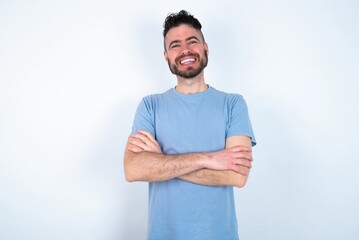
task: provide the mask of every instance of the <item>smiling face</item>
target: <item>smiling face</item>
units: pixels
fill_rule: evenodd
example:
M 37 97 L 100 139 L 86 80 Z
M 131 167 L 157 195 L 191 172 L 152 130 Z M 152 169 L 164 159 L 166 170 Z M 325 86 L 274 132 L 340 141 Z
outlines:
M 171 28 L 168 32 L 165 37 L 165 50 L 164 54 L 167 62 L 172 73 L 178 76 L 185 78 L 193 78 L 197 76 L 202 73 L 208 62 L 208 47 L 203 38 L 201 32 L 190 26 L 186 24 L 179 25 L 181 26 Z

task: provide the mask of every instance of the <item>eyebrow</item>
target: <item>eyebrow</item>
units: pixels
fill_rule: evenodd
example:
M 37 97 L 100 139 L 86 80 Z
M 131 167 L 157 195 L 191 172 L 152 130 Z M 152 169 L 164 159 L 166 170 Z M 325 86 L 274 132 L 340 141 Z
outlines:
M 185 39 L 186 42 L 192 40 L 192 39 L 196 39 L 198 42 L 199 40 L 197 37 L 193 36 L 189 37 Z M 173 46 L 173 44 L 181 42 L 180 40 L 175 40 L 173 41 L 168 45 L 170 48 L 172 44 Z

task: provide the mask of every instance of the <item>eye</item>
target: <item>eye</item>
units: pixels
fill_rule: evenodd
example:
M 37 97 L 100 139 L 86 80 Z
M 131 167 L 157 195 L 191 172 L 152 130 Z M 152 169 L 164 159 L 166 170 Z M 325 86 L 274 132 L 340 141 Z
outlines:
M 194 44 L 199 42 L 196 40 L 191 40 L 187 43 L 190 44 Z
M 179 46 L 179 44 L 172 44 L 170 47 L 172 49 L 180 47 Z

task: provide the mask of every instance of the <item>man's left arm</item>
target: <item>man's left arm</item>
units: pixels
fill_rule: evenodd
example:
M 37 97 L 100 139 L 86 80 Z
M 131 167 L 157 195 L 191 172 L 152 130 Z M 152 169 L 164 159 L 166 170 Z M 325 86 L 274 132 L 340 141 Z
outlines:
M 231 170 L 223 170 L 221 171 L 209 169 L 201 169 L 179 177 L 180 179 L 194 183 L 203 185 L 216 186 L 227 186 L 244 187 L 247 181 L 250 168 L 241 165 L 240 168 L 242 168 L 242 173 L 238 173 Z M 248 146 L 250 149 L 252 145 L 250 137 L 244 136 L 233 136 L 228 138 L 227 138 L 225 147 L 230 148 L 237 145 Z

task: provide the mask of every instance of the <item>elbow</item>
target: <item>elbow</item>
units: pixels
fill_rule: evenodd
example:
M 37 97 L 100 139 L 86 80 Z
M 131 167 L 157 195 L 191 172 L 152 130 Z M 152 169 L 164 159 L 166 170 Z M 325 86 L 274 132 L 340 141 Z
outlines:
M 246 185 L 247 179 L 247 177 L 242 177 L 238 179 L 236 180 L 238 181 L 236 181 L 234 186 L 238 188 L 242 188 Z
M 244 182 L 239 182 L 235 184 L 235 187 L 239 188 L 243 188 L 244 187 L 246 183 Z
M 131 175 L 125 172 L 125 180 L 128 182 L 134 182 L 135 180 Z
M 132 183 L 130 182 L 142 181 L 146 181 L 146 176 L 144 175 L 140 172 L 134 168 L 125 165 L 124 171 L 125 179 L 126 181 Z
M 130 183 L 133 182 L 148 182 L 152 181 L 147 177 L 142 175 L 137 174 L 134 172 L 131 173 L 127 171 L 125 171 L 125 177 L 126 181 Z
M 133 182 L 139 180 L 136 177 L 136 172 L 131 163 L 131 159 L 132 153 L 125 152 L 124 163 L 124 170 L 125 180 L 128 182 Z
M 124 170 L 125 174 L 125 180 L 128 182 L 134 182 L 138 180 L 133 172 L 129 169 L 125 167 L 125 172 Z
M 129 182 L 143 181 L 148 182 L 150 178 L 149 179 L 148 173 L 145 172 L 142 166 L 141 168 L 138 163 L 136 163 L 135 159 L 133 154 L 128 153 L 128 154 L 125 155 L 124 164 L 124 173 L 126 181 Z
M 133 182 L 135 181 L 135 177 L 134 176 L 133 171 L 131 171 L 131 169 L 128 163 L 128 161 L 127 163 L 125 159 L 124 164 L 124 170 L 125 180 L 128 182 Z

